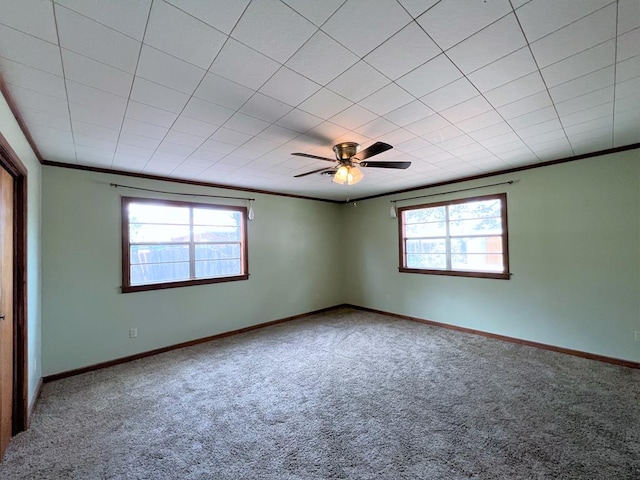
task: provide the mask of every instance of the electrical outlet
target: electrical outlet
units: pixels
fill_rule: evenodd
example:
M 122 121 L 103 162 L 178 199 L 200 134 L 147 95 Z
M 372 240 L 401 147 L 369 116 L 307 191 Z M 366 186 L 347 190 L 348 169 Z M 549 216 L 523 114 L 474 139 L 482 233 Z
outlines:
M 129 331 L 129 338 L 136 338 L 138 334 L 138 329 L 136 328 L 131 328 Z
M 635 340 L 636 342 L 640 342 L 640 331 L 635 331 Z

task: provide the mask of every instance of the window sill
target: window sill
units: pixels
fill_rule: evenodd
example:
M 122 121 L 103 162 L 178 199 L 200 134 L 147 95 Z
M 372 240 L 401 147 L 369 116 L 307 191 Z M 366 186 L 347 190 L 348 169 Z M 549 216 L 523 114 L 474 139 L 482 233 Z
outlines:
M 416 269 L 401 267 L 399 267 L 399 272 L 406 273 L 412 273 L 433 275 L 450 276 L 466 277 L 485 278 L 507 280 L 511 279 L 511 273 L 507 272 L 506 273 L 498 272 L 485 272 L 469 271 L 439 270 Z
M 240 281 L 249 279 L 249 274 L 240 275 L 229 277 L 223 277 L 199 279 L 173 282 L 127 286 L 121 286 L 121 293 L 127 293 L 174 288 L 189 286 L 202 285 L 227 282 Z

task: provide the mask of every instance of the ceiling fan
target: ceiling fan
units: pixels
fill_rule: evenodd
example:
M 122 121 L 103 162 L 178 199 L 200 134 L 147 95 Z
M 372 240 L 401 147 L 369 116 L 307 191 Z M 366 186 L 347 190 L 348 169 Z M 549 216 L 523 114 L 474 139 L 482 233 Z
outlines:
M 317 173 L 328 175 L 333 175 L 333 181 L 340 184 L 352 185 L 358 183 L 364 176 L 359 167 L 364 167 L 402 169 L 407 169 L 412 163 L 408 161 L 401 162 L 381 161 L 366 161 L 366 159 L 384 152 L 393 148 L 392 146 L 383 142 L 377 142 L 363 150 L 359 151 L 359 144 L 352 142 L 339 143 L 333 147 L 337 159 L 334 159 L 302 153 L 292 153 L 291 155 L 299 156 L 317 159 L 336 163 L 336 165 L 315 170 L 294 176 L 301 177 Z

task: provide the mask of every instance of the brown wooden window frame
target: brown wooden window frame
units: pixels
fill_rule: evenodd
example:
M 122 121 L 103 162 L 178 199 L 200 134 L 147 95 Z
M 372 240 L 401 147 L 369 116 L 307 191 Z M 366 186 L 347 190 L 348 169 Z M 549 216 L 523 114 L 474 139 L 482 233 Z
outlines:
M 399 256 L 399 271 L 406 273 L 413 273 L 437 275 L 470 277 L 498 279 L 508 280 L 511 276 L 509 265 L 508 231 L 507 220 L 507 193 L 494 194 L 464 198 L 427 204 L 416 205 L 398 208 Z M 479 271 L 472 270 L 448 269 L 438 269 L 410 268 L 406 267 L 406 241 L 404 225 L 404 213 L 405 211 L 455 205 L 493 199 L 497 199 L 501 201 L 501 215 L 502 233 L 500 236 L 502 240 L 503 272 Z M 445 254 L 448 256 L 448 263 L 450 263 L 451 252 L 450 243 L 452 237 L 449 232 L 449 220 L 447 215 L 446 221 L 447 227 L 447 232 L 444 238 L 447 246 Z
M 134 197 L 121 197 L 122 241 L 122 293 L 126 293 L 162 289 L 245 280 L 249 279 L 247 228 L 247 207 L 190 202 Z M 197 243 L 193 237 L 193 215 L 191 215 L 189 226 L 191 237 L 189 241 L 184 243 L 189 245 L 190 253 L 190 279 L 177 281 L 131 285 L 131 261 L 130 254 L 131 248 L 130 235 L 129 206 L 133 203 L 142 203 L 151 205 L 171 207 L 181 207 L 235 211 L 241 213 L 240 234 L 241 274 L 228 276 L 199 278 L 195 278 L 192 262 L 194 255 L 192 251 Z

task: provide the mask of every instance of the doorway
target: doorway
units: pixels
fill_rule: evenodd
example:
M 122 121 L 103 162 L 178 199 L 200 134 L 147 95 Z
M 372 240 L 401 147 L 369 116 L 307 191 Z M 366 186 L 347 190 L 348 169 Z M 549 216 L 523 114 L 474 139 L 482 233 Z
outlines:
M 13 302 L 13 277 L 14 263 L 13 240 L 13 215 L 14 207 L 13 188 L 14 180 L 4 168 L 0 168 L 0 454 L 3 454 L 12 436 L 13 424 Z
M 26 263 L 27 173 L 26 169 L 4 137 L 0 133 L 0 461 L 12 436 L 28 428 L 28 385 L 27 352 L 26 300 Z

